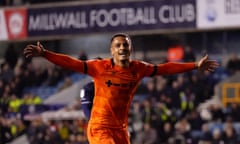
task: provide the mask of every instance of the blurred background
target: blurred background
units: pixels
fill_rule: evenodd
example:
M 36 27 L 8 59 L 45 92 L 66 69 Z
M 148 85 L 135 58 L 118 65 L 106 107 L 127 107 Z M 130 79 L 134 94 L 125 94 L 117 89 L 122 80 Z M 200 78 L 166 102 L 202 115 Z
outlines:
M 172 61 L 186 62 L 199 60 L 203 55 L 208 54 L 210 59 L 216 59 L 221 65 L 214 73 L 194 71 L 170 76 L 159 76 L 152 78 L 144 78 L 134 98 L 129 115 L 129 129 L 132 144 L 240 144 L 240 73 L 240 61 L 239 57 L 240 51 L 240 0 L 234 0 L 100 0 L 0 0 L 0 136 L 0 144 L 87 144 L 86 131 L 87 122 L 81 108 L 79 93 L 83 85 L 91 81 L 91 77 L 70 71 L 54 65 L 42 58 L 25 59 L 22 53 L 24 48 L 28 44 L 36 44 L 38 40 L 49 50 L 70 55 L 79 59 L 84 60 L 100 57 L 110 57 L 109 50 L 110 38 L 115 33 L 122 32 L 130 34 L 134 49 L 132 58 L 146 61 L 154 64 Z

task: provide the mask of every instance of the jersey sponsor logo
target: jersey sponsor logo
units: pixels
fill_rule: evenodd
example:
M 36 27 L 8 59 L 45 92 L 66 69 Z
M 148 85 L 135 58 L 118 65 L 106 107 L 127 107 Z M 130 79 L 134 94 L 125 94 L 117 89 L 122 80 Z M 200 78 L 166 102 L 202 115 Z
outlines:
M 136 82 L 122 83 L 117 83 L 110 81 L 112 80 L 108 80 L 104 83 L 109 87 L 113 86 L 125 88 L 132 87 L 136 86 L 137 83 Z

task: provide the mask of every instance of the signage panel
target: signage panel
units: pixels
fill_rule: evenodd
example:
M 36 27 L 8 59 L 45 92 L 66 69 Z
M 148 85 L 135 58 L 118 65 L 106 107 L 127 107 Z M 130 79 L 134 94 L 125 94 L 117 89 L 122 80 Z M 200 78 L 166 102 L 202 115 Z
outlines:
M 191 28 L 195 28 L 196 24 L 196 11 L 195 0 L 185 0 L 177 1 L 173 0 L 161 1 L 152 1 L 130 2 L 98 4 L 85 5 L 63 6 L 59 7 L 39 8 L 32 8 L 28 9 L 28 36 L 46 36 L 90 33 L 103 32 L 128 31 L 150 30 L 161 29 L 166 29 Z
M 240 25 L 240 0 L 197 0 L 197 27 L 200 28 L 216 28 L 235 27 L 239 27 Z

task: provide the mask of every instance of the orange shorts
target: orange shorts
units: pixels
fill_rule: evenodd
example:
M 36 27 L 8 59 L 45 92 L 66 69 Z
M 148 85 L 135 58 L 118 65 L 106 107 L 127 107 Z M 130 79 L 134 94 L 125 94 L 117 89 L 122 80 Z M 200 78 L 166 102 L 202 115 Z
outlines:
M 127 128 L 118 128 L 120 129 L 114 128 L 109 128 L 100 126 L 92 125 L 88 125 L 87 135 L 89 143 L 90 144 L 130 144 L 130 140 L 128 134 Z

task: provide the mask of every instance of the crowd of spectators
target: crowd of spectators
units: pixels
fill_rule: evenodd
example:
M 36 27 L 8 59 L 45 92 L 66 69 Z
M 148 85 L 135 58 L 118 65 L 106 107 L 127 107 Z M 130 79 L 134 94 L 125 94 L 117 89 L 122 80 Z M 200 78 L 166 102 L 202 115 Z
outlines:
M 30 126 L 27 131 L 27 135 L 29 142 L 29 143 L 40 144 L 87 144 L 86 131 L 87 124 L 85 120 L 84 119 L 64 120 L 49 120 L 44 122 L 41 118 L 33 120 L 32 119 Z
M 131 135 L 131 140 L 133 144 L 156 144 L 160 143 L 165 144 L 183 143 L 190 144 L 194 144 L 200 142 L 215 144 L 219 144 L 223 142 L 230 144 L 235 144 L 239 142 L 239 125 L 240 120 L 238 114 L 240 111 L 240 104 L 232 104 L 227 107 L 223 107 L 217 104 L 210 105 L 205 111 L 198 111 L 197 107 L 203 102 L 211 98 L 214 94 L 214 86 L 220 82 L 220 78 L 215 76 L 215 73 L 193 71 L 187 73 L 169 76 L 160 76 L 152 78 L 145 78 L 142 82 L 132 105 L 129 115 L 129 131 Z M 86 131 L 87 121 L 84 119 L 45 120 L 40 118 L 33 119 L 32 121 L 26 121 L 18 111 L 21 105 L 37 105 L 42 103 L 42 98 L 29 93 L 24 93 L 24 88 L 32 86 L 40 87 L 43 86 L 52 86 L 56 84 L 65 77 L 66 84 L 59 88 L 59 91 L 64 88 L 72 84 L 67 77 L 71 72 L 52 65 L 47 66 L 43 69 L 37 65 L 33 64 L 31 60 L 23 58 L 14 59 L 7 55 L 15 53 L 11 50 L 11 52 L 7 52 L 1 65 L 0 78 L 0 131 L 0 142 L 3 143 L 10 141 L 21 134 L 26 133 L 30 143 L 73 144 L 87 144 Z M 235 73 L 240 69 L 230 66 L 234 64 L 227 64 L 226 69 L 230 75 Z M 191 51 L 184 61 L 196 58 Z M 79 103 L 73 108 L 76 110 L 81 110 L 81 106 Z
M 170 76 L 161 76 L 145 79 L 139 89 L 141 95 L 136 95 L 136 100 L 133 101 L 129 116 L 129 130 L 132 144 L 195 144 L 200 143 L 211 144 L 235 144 L 240 143 L 240 104 L 231 104 L 226 107 L 217 104 L 213 104 L 203 111 L 198 111 L 197 107 L 214 95 L 214 86 L 220 81 L 213 74 L 208 72 L 200 73 L 194 71 L 188 73 Z M 67 77 L 71 72 L 67 71 L 55 66 L 49 65 L 45 69 L 33 64 L 30 59 L 21 58 L 15 53 L 13 49 L 9 48 L 6 52 L 0 70 L 0 144 L 4 144 L 25 133 L 30 144 L 87 144 L 86 131 L 87 123 L 86 119 L 59 120 L 44 120 L 40 118 L 33 119 L 32 121 L 25 121 L 19 111 L 21 105 L 37 105 L 42 103 L 41 97 L 28 93 L 24 93 L 24 88 L 35 86 L 54 86 L 65 77 L 66 84 L 59 88 L 59 91 L 73 84 Z M 57 0 L 0 0 L 0 7 L 11 6 L 18 6 L 32 4 L 40 4 L 58 2 Z M 229 75 L 233 75 L 240 70 L 240 60 L 236 54 L 233 54 L 226 65 L 226 69 Z M 192 50 L 187 47 L 185 52 L 188 52 L 184 56 L 184 61 L 195 61 L 196 58 Z M 81 104 L 74 109 L 81 109 Z
M 240 119 L 238 115 L 240 111 L 240 104 L 232 104 L 227 107 L 223 107 L 218 103 L 209 105 L 207 108 L 202 111 L 198 111 L 197 106 L 209 98 L 209 96 L 203 96 L 205 95 L 212 94 L 212 92 L 194 91 L 193 87 L 197 86 L 201 86 L 201 89 L 211 90 L 214 85 L 206 85 L 211 83 L 205 79 L 211 74 L 207 73 L 204 75 L 194 72 L 183 75 L 177 75 L 170 78 L 162 76 L 146 79 L 141 86 L 141 95 L 138 93 L 132 104 L 129 116 L 129 130 L 131 138 L 131 142 L 134 144 L 174 144 L 178 143 L 183 144 L 195 144 L 199 143 L 216 144 L 226 143 L 229 144 L 236 144 L 240 142 L 238 138 L 240 135 Z M 83 118 L 79 118 L 80 119 L 58 120 L 60 119 L 43 121 L 42 119 L 36 119 L 31 122 L 32 125 L 27 133 L 30 141 L 37 141 L 40 143 L 87 144 L 86 131 L 87 121 Z M 81 109 L 80 102 L 77 102 L 73 109 L 77 110 Z M 191 89 L 186 88 L 191 86 Z M 47 134 L 51 137 L 45 135 Z
M 197 82 L 198 86 L 194 84 L 192 80 L 185 79 L 181 82 L 177 82 L 182 78 L 177 78 L 173 80 L 172 85 L 166 86 L 160 86 L 160 91 L 153 93 L 148 93 L 152 96 L 148 96 L 144 101 L 134 101 L 130 114 L 130 120 L 132 136 L 132 140 L 133 144 L 142 144 L 146 143 L 157 144 L 173 144 L 177 143 L 190 144 L 196 144 L 202 142 L 213 144 L 219 144 L 223 143 L 232 144 L 236 144 L 240 142 L 238 138 L 240 135 L 239 118 L 237 114 L 240 110 L 240 104 L 232 104 L 225 108 L 218 103 L 209 105 L 204 111 L 198 111 L 197 107 L 202 102 L 203 102 L 209 98 L 208 94 L 212 92 L 205 93 L 203 89 L 209 90 L 215 85 L 208 85 L 210 82 L 205 81 L 206 75 L 202 76 L 194 74 L 194 77 L 198 77 Z M 167 84 L 168 78 L 161 77 L 155 79 L 162 79 L 155 82 L 161 82 L 165 81 L 165 85 Z M 151 78 L 148 82 L 149 89 L 151 89 L 153 80 Z M 194 91 L 194 86 L 197 90 L 201 87 L 200 91 Z M 188 88 L 193 86 L 193 88 Z
M 66 79 L 66 83 L 63 82 L 63 84 L 67 84 L 59 87 L 59 91 L 72 84 L 67 77 L 73 72 L 51 65 L 46 64 L 44 68 L 37 64 L 33 63 L 31 59 L 26 59 L 18 55 L 18 54 L 11 46 L 5 51 L 4 58 L 1 64 L 0 73 L 0 143 L 5 143 L 11 140 L 25 132 L 27 123 L 23 119 L 23 114 L 18 111 L 26 105 L 37 105 L 42 104 L 42 98 L 39 96 L 25 91 L 25 88 L 30 87 L 36 87 L 53 86 L 57 84 L 61 80 Z
M 217 144 L 226 143 L 231 144 L 235 144 L 239 142 L 239 124 L 240 120 L 237 114 L 240 112 L 240 104 L 232 104 L 227 107 L 222 107 L 219 103 L 212 104 L 206 109 L 202 111 L 198 111 L 197 107 L 203 102 L 214 96 L 214 86 L 220 81 L 219 77 L 213 76 L 216 74 L 207 72 L 201 73 L 194 71 L 188 73 L 169 76 L 159 76 L 157 77 L 144 79 L 133 102 L 129 115 L 129 130 L 131 137 L 132 144 L 147 144 L 145 143 L 154 144 L 173 144 L 177 143 L 190 144 L 202 143 Z M 52 141 L 57 141 L 58 143 L 69 144 L 87 144 L 86 132 L 82 126 L 88 123 L 83 119 L 78 119 L 76 120 L 58 120 L 54 121 L 56 128 L 56 133 L 57 137 L 52 137 Z M 84 131 L 77 133 L 72 131 L 74 121 L 80 121 L 85 123 L 79 128 Z M 65 130 L 67 134 L 63 136 L 62 131 L 63 121 L 69 125 Z M 51 127 L 48 122 L 43 122 L 42 120 L 41 124 L 47 126 L 44 133 L 46 134 Z M 39 134 L 32 135 L 31 132 L 29 137 L 35 136 L 35 140 Z M 82 109 L 80 104 L 76 109 Z M 77 140 L 72 140 L 77 137 L 82 137 Z M 194 56 L 189 56 L 191 60 Z

